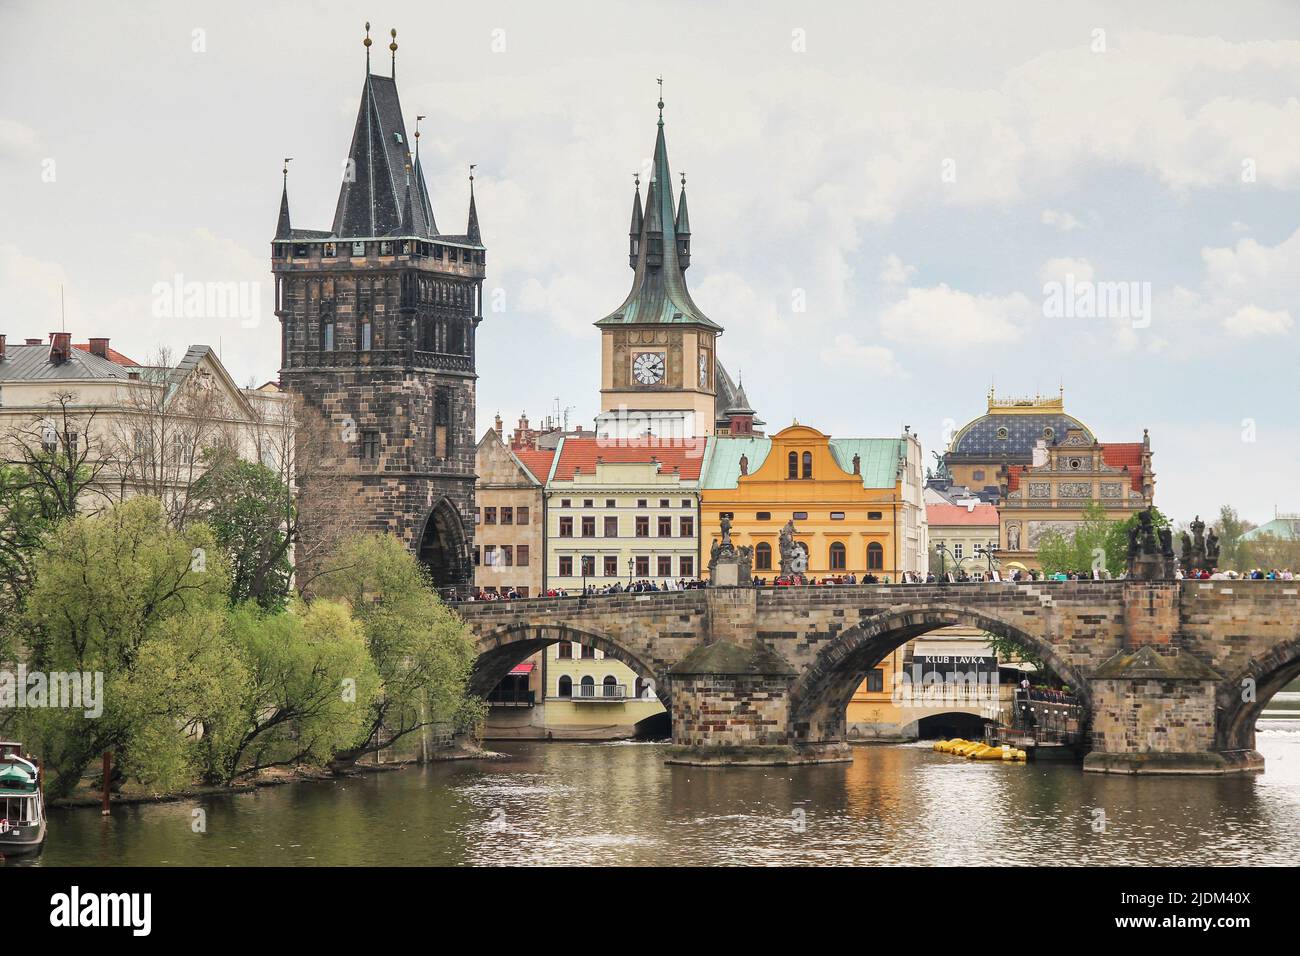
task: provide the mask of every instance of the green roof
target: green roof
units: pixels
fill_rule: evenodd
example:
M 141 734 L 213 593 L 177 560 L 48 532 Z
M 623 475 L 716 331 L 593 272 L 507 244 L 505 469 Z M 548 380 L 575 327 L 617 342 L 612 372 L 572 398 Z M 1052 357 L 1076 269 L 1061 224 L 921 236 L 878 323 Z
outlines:
M 1246 541 L 1255 540 L 1264 535 L 1270 535 L 1280 540 L 1289 541 L 1300 540 L 1300 519 L 1279 517 L 1243 534 L 1241 540 Z
M 741 456 L 747 456 L 749 474 L 755 473 L 763 464 L 771 450 L 771 438 L 730 438 L 710 438 L 700 485 L 701 489 L 733 489 L 738 486 Z M 843 471 L 852 474 L 852 456 L 859 455 L 864 488 L 894 488 L 896 481 L 898 460 L 903 453 L 900 439 L 862 439 L 847 438 L 829 440 L 832 453 Z

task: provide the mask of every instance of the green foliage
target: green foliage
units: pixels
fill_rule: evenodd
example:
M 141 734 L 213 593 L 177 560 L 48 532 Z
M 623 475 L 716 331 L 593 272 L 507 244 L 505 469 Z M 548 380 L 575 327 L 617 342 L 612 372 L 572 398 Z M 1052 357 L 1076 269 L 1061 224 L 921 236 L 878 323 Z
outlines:
M 1017 659 L 1033 664 L 1038 668 L 1038 672 L 1042 673 L 1045 666 L 1041 655 L 1029 644 L 1007 637 L 985 632 L 984 637 L 999 660 L 1005 662 Z
M 1107 560 L 1107 566 L 1113 576 L 1123 574 L 1127 569 L 1128 529 L 1140 526 L 1139 514 L 1135 513 L 1124 520 L 1111 522 L 1108 531 L 1105 545 Z M 1162 529 L 1173 529 L 1170 520 L 1159 509 L 1152 507 L 1152 524 L 1157 533 Z
M 308 607 L 299 600 L 285 613 L 265 614 L 251 604 L 235 609 L 230 615 L 229 630 L 233 647 L 247 674 L 236 690 L 236 706 L 211 714 L 204 722 L 204 776 L 211 782 L 228 782 L 270 767 L 300 764 L 325 765 L 337 752 L 361 744 L 369 729 L 369 714 L 380 682 L 369 656 L 361 628 L 343 603 L 321 600 Z
M 195 485 L 200 515 L 211 527 L 230 567 L 230 598 L 232 605 L 252 600 L 265 610 L 281 610 L 287 602 L 292 572 L 289 530 L 295 521 L 295 506 L 290 489 L 275 472 L 258 463 L 249 462 L 229 453 L 205 453 L 208 469 Z
M 1220 564 L 1223 568 L 1246 569 L 1241 559 L 1240 548 L 1250 543 L 1240 541 L 1243 535 L 1255 527 L 1253 523 L 1240 518 L 1234 507 L 1224 504 L 1220 509 L 1216 530 L 1220 546 Z
M 387 746 L 428 724 L 466 725 L 482 721 L 482 709 L 465 695 L 476 652 L 470 629 L 439 598 L 417 560 L 401 542 L 392 536 L 362 535 L 345 542 L 334 555 L 328 571 L 317 580 L 315 598 L 345 601 L 362 627 L 372 661 L 380 680 L 380 691 L 372 703 L 370 729 L 364 745 L 339 755 L 345 761 Z
M 1071 536 L 1053 530 L 1042 534 L 1037 554 L 1040 563 L 1046 575 L 1075 572 L 1090 576 L 1094 568 L 1100 570 L 1104 568 L 1113 577 L 1122 576 L 1127 569 L 1128 530 L 1139 523 L 1138 513 L 1134 513 L 1122 521 L 1110 519 L 1105 508 L 1097 501 L 1087 503 L 1083 511 L 1083 518 Z M 1170 526 L 1169 519 L 1157 509 L 1153 509 L 1153 525 L 1157 531 Z
M 55 776 L 55 795 L 69 792 L 91 761 L 106 749 L 128 753 L 127 764 L 141 780 L 168 786 L 185 773 L 188 763 L 184 744 L 163 740 L 194 720 L 194 706 L 227 666 L 220 648 L 210 645 L 218 639 L 227 586 L 225 571 L 207 526 L 194 525 L 181 532 L 170 529 L 158 500 L 138 497 L 100 515 L 76 518 L 59 525 L 35 561 L 36 577 L 23 617 L 32 670 L 103 675 L 103 714 L 88 717 L 81 708 L 21 710 L 17 721 L 23 733 L 39 747 Z

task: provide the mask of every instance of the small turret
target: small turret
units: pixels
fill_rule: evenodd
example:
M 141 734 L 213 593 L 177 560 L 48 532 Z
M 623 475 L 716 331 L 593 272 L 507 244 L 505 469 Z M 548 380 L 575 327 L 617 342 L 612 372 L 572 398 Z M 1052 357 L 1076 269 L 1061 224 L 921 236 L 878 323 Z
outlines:
M 639 253 L 639 247 L 644 220 L 639 189 L 639 173 L 634 175 L 635 190 L 634 201 L 629 233 L 629 266 L 635 270 Z
M 685 174 L 681 173 L 681 188 L 675 226 L 678 250 L 678 259 L 680 267 L 683 271 L 690 267 L 690 228 L 685 187 Z

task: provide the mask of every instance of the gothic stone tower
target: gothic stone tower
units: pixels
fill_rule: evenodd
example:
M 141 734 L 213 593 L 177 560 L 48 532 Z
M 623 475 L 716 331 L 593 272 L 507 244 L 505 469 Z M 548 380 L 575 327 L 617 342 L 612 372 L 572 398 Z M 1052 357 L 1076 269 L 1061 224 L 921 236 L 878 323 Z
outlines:
M 475 335 L 480 318 L 485 263 L 471 181 L 468 222 L 464 235 L 441 234 L 437 227 L 419 159 L 419 127 L 412 156 L 394 78 L 370 74 L 368 33 L 366 79 L 331 230 L 295 229 L 290 222 L 286 180 L 272 252 L 276 313 L 282 324 L 281 385 L 304 399 L 322 429 L 335 432 L 334 454 L 300 465 L 300 494 L 310 501 L 314 483 L 331 498 L 325 510 L 350 530 L 389 532 L 401 537 L 418 555 L 440 588 L 464 588 L 470 585 L 474 503 Z

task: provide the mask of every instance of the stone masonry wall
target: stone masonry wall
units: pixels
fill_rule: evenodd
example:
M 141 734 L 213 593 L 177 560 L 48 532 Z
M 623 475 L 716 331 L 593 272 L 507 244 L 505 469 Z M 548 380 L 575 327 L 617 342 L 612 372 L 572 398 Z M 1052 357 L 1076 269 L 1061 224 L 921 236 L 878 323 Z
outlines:
M 1208 682 L 1144 680 L 1093 680 L 1093 706 L 1092 721 L 1094 749 L 1113 754 L 1205 754 L 1212 749 L 1215 733 L 1214 686 Z
M 695 747 L 731 746 L 782 746 L 791 744 L 788 731 L 788 694 L 789 678 L 704 675 L 673 679 L 672 691 L 674 740 L 677 744 Z

